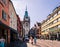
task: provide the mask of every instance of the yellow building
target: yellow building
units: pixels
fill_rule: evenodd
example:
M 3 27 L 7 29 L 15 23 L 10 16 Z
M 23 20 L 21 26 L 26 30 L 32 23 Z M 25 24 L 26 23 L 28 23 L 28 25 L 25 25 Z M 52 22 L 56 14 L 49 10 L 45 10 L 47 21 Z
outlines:
M 41 26 L 42 34 L 45 35 L 50 35 L 50 37 L 52 33 L 55 39 L 58 37 L 60 37 L 59 31 L 60 33 L 59 29 L 60 31 L 60 6 L 58 7 L 56 7 L 51 14 L 48 15 L 47 19 L 43 21 Z M 48 33 L 47 34 L 47 32 L 48 32 Z

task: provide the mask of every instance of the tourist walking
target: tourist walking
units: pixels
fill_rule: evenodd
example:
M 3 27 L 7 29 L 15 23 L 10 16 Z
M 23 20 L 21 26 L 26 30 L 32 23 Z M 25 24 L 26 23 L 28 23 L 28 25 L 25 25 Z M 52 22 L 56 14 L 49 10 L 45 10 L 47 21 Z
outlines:
M 5 47 L 5 40 L 2 36 L 0 39 L 0 47 Z
M 36 44 L 36 37 L 34 37 L 34 44 Z

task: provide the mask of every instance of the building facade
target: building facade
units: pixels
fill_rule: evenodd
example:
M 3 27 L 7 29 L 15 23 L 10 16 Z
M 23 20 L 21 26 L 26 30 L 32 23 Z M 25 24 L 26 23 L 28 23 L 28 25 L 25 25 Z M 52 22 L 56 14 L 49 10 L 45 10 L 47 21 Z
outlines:
M 29 18 L 28 13 L 27 9 L 26 9 L 23 21 L 23 28 L 24 36 L 28 35 L 28 33 L 30 29 L 30 16 Z
M 11 0 L 0 0 L 0 38 L 2 38 L 2 36 L 5 40 L 6 45 L 7 43 L 7 47 L 9 47 L 9 44 L 13 44 L 10 42 L 12 42 L 17 38 L 18 34 L 18 32 L 19 30 L 20 32 L 22 28 L 21 27 L 21 22 L 19 18 L 17 18 L 16 12 L 14 8 L 13 4 Z M 16 28 L 18 28 L 19 26 L 19 29 Z M 17 19 L 18 19 L 18 20 L 17 21 Z M 18 23 L 18 21 L 19 21 L 19 22 Z M 18 24 L 18 27 L 17 26 Z M 22 34 L 22 33 L 21 32 L 21 34 Z M 17 31 L 17 30 L 18 30 L 18 31 Z
M 42 22 L 42 35 L 48 36 L 46 37 L 49 38 L 47 37 L 52 38 L 54 37 L 54 39 L 60 38 L 60 6 L 59 6 L 55 8 L 52 13 L 48 15 L 47 19 Z
M 37 30 L 36 34 L 37 38 L 41 38 L 41 23 L 37 22 Z
M 10 21 L 10 27 L 16 30 L 17 30 L 17 17 L 15 9 L 11 0 L 9 3 L 9 9 Z
M 10 19 L 9 23 L 10 31 L 10 43 L 11 43 L 16 39 L 18 38 L 18 34 L 17 27 L 17 17 L 15 9 L 11 0 L 9 2 L 9 13 Z
M 20 37 L 22 37 L 22 32 L 23 34 L 22 29 L 22 23 L 20 18 L 18 14 L 17 16 L 17 30 L 19 34 L 17 35 Z
M 5 40 L 5 41 L 7 44 L 10 43 L 10 35 L 9 22 L 10 18 L 9 13 L 9 0 L 0 0 L 0 39 L 2 36 Z

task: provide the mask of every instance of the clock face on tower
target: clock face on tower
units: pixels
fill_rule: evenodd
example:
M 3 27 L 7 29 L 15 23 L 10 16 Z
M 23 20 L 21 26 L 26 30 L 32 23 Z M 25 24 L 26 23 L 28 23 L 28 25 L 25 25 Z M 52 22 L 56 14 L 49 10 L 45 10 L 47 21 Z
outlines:
M 29 21 L 29 17 L 25 17 L 25 21 Z
M 25 18 L 26 21 L 28 21 L 28 18 Z

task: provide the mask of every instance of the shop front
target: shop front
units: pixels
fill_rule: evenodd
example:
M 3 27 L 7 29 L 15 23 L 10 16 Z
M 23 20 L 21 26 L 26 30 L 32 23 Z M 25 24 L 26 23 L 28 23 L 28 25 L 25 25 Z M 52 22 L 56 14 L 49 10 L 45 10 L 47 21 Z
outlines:
M 10 47 L 12 47 L 13 46 L 14 47 L 14 42 L 18 39 L 18 32 L 12 28 L 10 28 Z
M 11 42 L 12 42 L 16 39 L 18 38 L 18 32 L 12 28 L 6 25 L 0 21 L 0 40 L 3 36 L 3 39 L 5 39 L 5 45 L 8 47 L 10 46 Z
M 10 31 L 10 42 L 15 41 L 13 40 L 17 39 L 18 35 L 18 32 L 16 30 L 12 29 Z
M 49 38 L 49 34 L 48 36 L 49 32 L 46 31 L 46 32 L 41 33 L 41 37 L 44 39 L 48 39 Z
M 60 40 L 60 32 L 57 32 L 56 35 L 57 36 L 57 40 Z
M 10 44 L 9 40 L 9 37 L 7 36 L 11 36 L 9 34 L 10 30 L 9 32 L 9 27 L 1 22 L 0 23 L 0 40 L 2 38 L 6 41 L 4 42 L 6 47 L 8 44 L 9 42 Z

